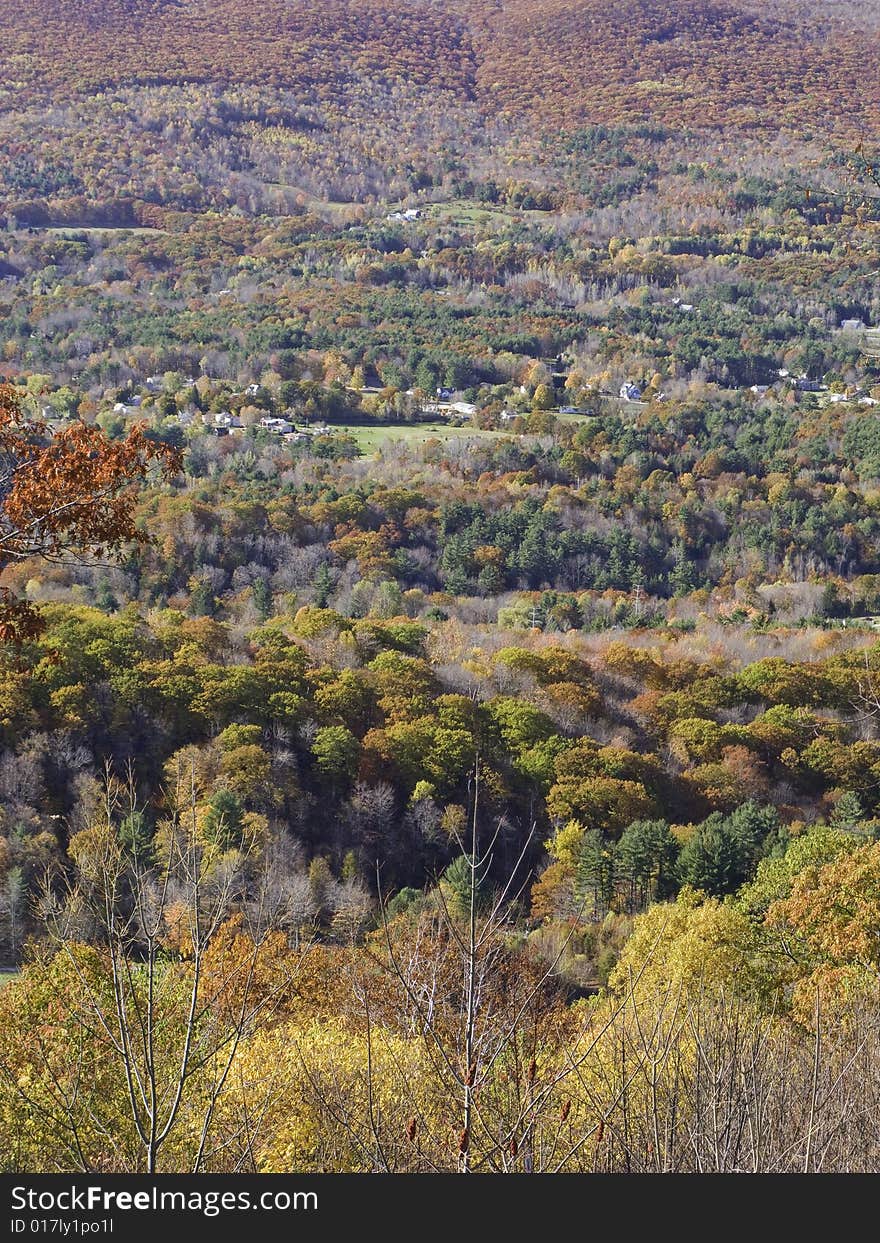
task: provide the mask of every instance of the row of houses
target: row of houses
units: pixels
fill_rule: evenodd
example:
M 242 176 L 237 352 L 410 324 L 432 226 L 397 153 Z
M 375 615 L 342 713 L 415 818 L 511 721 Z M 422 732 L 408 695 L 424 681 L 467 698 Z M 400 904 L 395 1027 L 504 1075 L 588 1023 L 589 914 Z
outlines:
M 289 436 L 299 439 L 330 434 L 333 430 L 330 425 L 323 423 L 312 424 L 299 429 L 288 419 L 282 417 L 266 416 L 255 426 L 260 430 L 279 436 Z M 208 429 L 213 435 L 224 436 L 245 427 L 239 416 L 226 412 L 216 413 Z

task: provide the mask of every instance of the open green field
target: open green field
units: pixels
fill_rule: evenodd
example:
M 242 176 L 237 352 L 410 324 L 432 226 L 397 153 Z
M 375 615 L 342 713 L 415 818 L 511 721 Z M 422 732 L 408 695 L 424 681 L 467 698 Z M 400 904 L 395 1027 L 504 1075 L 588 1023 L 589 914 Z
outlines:
M 6 984 L 16 979 L 20 973 L 17 971 L 0 971 L 0 989 Z
M 392 443 L 423 443 L 431 439 L 440 441 L 481 439 L 512 435 L 508 427 L 495 430 L 485 430 L 469 426 L 455 426 L 443 421 L 368 426 L 351 424 L 333 424 L 334 434 L 344 434 L 354 439 L 363 453 L 373 453 Z M 550 411 L 561 421 L 574 423 L 587 422 L 593 417 L 588 415 L 562 414 L 557 411 Z M 643 403 L 629 403 L 635 407 Z
M 470 199 L 453 199 L 445 202 L 428 204 L 422 210 L 426 216 L 448 226 L 457 227 L 472 227 L 476 225 L 491 226 L 496 229 L 505 227 L 515 220 L 546 220 L 552 213 L 542 211 L 514 209 L 494 204 L 486 204 Z
M 597 416 L 588 414 L 564 412 L 557 409 L 549 411 L 561 422 L 566 423 L 575 423 L 588 422 Z
M 363 453 L 372 453 L 391 443 L 420 443 L 433 439 L 445 441 L 456 439 L 472 439 L 496 436 L 502 433 L 469 427 L 456 427 L 443 422 L 371 426 L 339 424 L 334 426 L 334 433 L 352 436 Z

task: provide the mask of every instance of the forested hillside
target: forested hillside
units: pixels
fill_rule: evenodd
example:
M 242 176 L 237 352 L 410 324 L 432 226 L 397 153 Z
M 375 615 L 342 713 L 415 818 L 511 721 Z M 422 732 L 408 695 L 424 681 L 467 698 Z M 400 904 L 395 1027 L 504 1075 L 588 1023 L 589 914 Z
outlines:
M 258 8 L 232 0 L 206 4 L 191 0 L 80 0 L 75 4 L 38 0 L 24 7 L 2 0 L 0 25 L 7 65 L 2 136 L 6 144 L 0 189 L 12 197 L 137 198 L 186 208 L 199 181 L 203 193 L 220 193 L 228 176 L 256 183 L 270 206 L 269 187 L 289 183 L 320 195 L 362 200 L 371 176 L 416 177 L 415 185 L 437 184 L 453 159 L 485 161 L 491 148 L 510 165 L 533 160 L 542 142 L 558 143 L 560 132 L 597 124 L 666 126 L 684 140 L 689 130 L 718 136 L 785 133 L 822 141 L 829 136 L 855 143 L 877 125 L 880 88 L 870 47 L 877 30 L 878 5 L 728 3 L 708 6 L 691 0 L 610 6 L 590 0 L 492 4 L 479 0 L 391 5 L 382 0 L 338 0 L 294 5 L 275 0 Z M 348 168 L 368 181 L 350 195 L 338 193 Z M 278 158 L 305 167 L 296 178 L 270 168 Z
M 228 86 L 262 85 L 305 91 L 326 102 L 362 79 L 442 91 L 450 102 L 474 101 L 487 116 L 528 118 L 538 129 L 575 121 L 621 122 L 652 116 L 655 121 L 742 127 L 810 124 L 831 130 L 876 120 L 878 83 L 866 42 L 878 27 L 876 3 L 842 5 L 820 0 L 759 5 L 750 1 L 707 4 L 686 0 L 647 5 L 633 1 L 611 7 L 593 0 L 551 0 L 536 7 L 525 0 L 456 0 L 440 5 L 413 0 L 394 5 L 382 0 L 334 0 L 293 5 L 275 0 L 256 9 L 238 0 L 78 0 L 73 4 L 36 0 L 23 11 L 4 0 L 0 20 L 13 78 L 27 89 L 71 93 L 144 84 L 217 83 Z
M 876 1171 L 879 1165 L 880 632 L 880 3 L 536 0 L 265 0 L 0 0 L 0 795 L 0 964 L 12 978 L 0 992 L 0 1168 L 4 1171 Z

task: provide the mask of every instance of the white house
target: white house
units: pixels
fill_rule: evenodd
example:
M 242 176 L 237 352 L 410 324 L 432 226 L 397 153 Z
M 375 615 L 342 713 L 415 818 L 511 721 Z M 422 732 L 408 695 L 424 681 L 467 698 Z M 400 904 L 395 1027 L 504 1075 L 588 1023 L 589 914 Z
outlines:
M 628 382 L 624 382 L 621 386 L 619 392 L 620 399 L 631 402 L 636 402 L 641 400 L 642 394 L 640 387 L 634 383 Z
M 275 434 L 283 435 L 293 431 L 293 425 L 285 419 L 276 417 L 265 417 L 260 420 L 260 427 L 265 430 Z

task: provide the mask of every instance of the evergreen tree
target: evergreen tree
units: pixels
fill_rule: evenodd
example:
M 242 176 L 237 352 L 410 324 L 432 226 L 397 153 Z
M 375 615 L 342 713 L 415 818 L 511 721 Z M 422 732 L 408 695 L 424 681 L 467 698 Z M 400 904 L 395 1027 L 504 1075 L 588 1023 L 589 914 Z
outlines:
M 629 909 L 634 910 L 670 896 L 674 891 L 676 883 L 675 867 L 680 847 L 665 820 L 635 821 L 622 834 L 615 851 L 615 867 L 618 879 L 626 885 Z
M 204 823 L 204 836 L 224 851 L 235 849 L 241 846 L 243 838 L 243 815 L 241 805 L 235 794 L 228 790 L 219 790 L 210 800 Z
M 327 562 L 322 562 L 316 572 L 312 583 L 315 593 L 315 605 L 320 608 L 327 608 L 333 587 L 333 578 Z
M 133 811 L 122 820 L 119 829 L 119 838 L 124 847 L 134 855 L 142 857 L 148 852 L 151 846 L 151 834 L 149 825 L 143 812 Z
M 271 616 L 273 604 L 271 587 L 267 578 L 261 577 L 256 579 L 252 585 L 252 595 L 255 607 L 261 619 L 266 620 Z
M 583 907 L 585 913 L 591 911 L 596 915 L 606 913 L 612 901 L 614 884 L 614 852 L 611 843 L 606 842 L 598 828 L 586 831 L 578 853 L 575 882 L 575 894 L 578 904 Z

